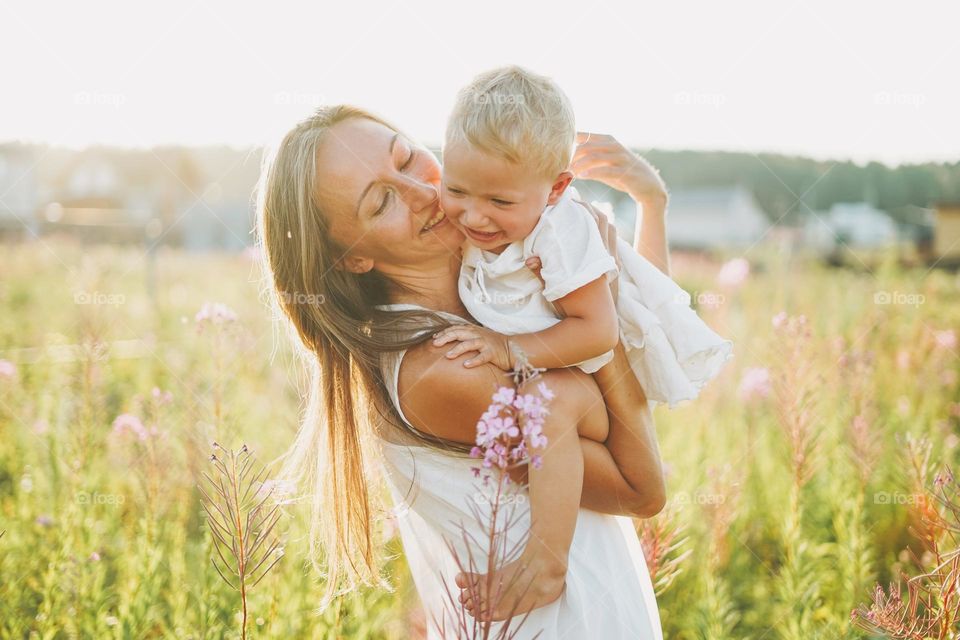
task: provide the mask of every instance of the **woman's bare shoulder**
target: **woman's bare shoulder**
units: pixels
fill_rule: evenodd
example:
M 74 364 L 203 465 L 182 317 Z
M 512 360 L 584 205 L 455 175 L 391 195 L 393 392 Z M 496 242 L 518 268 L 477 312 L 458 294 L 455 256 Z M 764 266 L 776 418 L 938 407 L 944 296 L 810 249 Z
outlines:
M 475 438 L 477 421 L 490 404 L 492 395 L 499 386 L 511 383 L 509 376 L 492 365 L 488 364 L 473 368 L 464 367 L 463 363 L 468 357 L 467 353 L 455 359 L 445 358 L 450 345 L 436 347 L 428 340 L 409 349 L 401 362 L 398 383 L 398 392 L 402 411 L 413 426 L 424 432 L 450 440 L 471 444 Z
M 497 388 L 514 384 L 509 375 L 490 364 L 469 368 L 462 366 L 470 354 L 463 354 L 454 360 L 445 357 L 450 345 L 435 348 L 429 340 L 409 349 L 402 361 L 399 375 L 398 390 L 402 412 L 417 429 L 446 439 L 464 443 L 474 443 L 477 421 L 487 409 Z M 575 368 L 549 370 L 541 377 L 554 393 L 564 397 L 566 406 L 572 410 L 571 419 L 577 419 L 592 407 L 603 406 L 603 399 L 592 377 Z

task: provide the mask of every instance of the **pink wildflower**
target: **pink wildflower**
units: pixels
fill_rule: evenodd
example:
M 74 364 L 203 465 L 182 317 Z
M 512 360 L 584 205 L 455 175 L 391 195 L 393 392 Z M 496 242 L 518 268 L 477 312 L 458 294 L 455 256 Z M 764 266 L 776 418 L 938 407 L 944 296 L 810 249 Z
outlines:
M 147 429 L 142 422 L 137 416 L 130 414 L 121 414 L 113 421 L 113 430 L 116 435 L 121 436 L 126 432 L 134 433 L 141 441 L 147 440 L 149 433 Z
M 229 324 L 238 320 L 237 316 L 234 311 L 227 306 L 221 303 L 216 303 L 206 302 L 194 317 L 198 332 L 202 331 L 203 327 L 208 324 L 217 325 Z
M 739 386 L 738 393 L 741 400 L 745 402 L 750 402 L 759 399 L 769 397 L 772 390 L 770 373 L 768 369 L 759 367 L 751 367 L 746 370 L 743 375 Z
M 934 338 L 937 348 L 951 350 L 955 349 L 957 346 L 957 337 L 955 331 L 951 329 L 938 331 L 934 331 Z
M 717 281 L 720 286 L 726 288 L 736 288 L 742 285 L 745 281 L 750 272 L 750 267 L 749 262 L 744 258 L 740 257 L 727 261 L 721 268 L 717 277 Z
M 15 364 L 10 361 L 0 359 L 0 379 L 6 379 L 11 380 L 15 378 L 17 374 L 17 368 Z

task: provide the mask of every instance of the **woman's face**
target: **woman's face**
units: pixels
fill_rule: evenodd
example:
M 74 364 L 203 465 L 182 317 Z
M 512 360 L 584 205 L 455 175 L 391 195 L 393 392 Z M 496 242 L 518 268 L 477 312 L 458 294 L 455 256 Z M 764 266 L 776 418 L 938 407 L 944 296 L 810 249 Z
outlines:
M 441 178 L 440 167 L 432 153 L 382 124 L 366 119 L 355 118 L 337 124 L 330 129 L 319 147 L 317 161 L 320 178 L 317 194 L 321 209 L 328 218 L 332 237 L 345 251 L 344 266 L 352 272 L 366 272 L 373 268 L 385 272 L 409 266 L 415 267 L 434 257 L 448 258 L 458 253 L 465 236 L 441 212 L 439 194 Z

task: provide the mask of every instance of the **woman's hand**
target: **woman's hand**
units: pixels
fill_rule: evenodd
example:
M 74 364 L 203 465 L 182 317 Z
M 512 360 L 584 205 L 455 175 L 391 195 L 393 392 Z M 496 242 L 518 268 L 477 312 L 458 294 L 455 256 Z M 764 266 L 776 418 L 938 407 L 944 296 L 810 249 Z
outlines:
M 626 193 L 639 202 L 667 202 L 667 189 L 657 170 L 645 159 L 626 148 L 613 137 L 609 135 L 584 132 L 577 132 L 577 147 L 570 167 L 577 179 L 595 180 L 613 188 Z
M 638 203 L 638 222 L 632 244 L 636 251 L 666 274 L 670 276 L 670 263 L 665 220 L 668 197 L 667 189 L 657 170 L 643 158 L 632 152 L 609 135 L 580 132 L 576 135 L 578 144 L 571 167 L 577 178 L 595 180 L 629 194 Z
M 504 371 L 510 371 L 514 368 L 511 361 L 510 344 L 507 336 L 480 326 L 466 325 L 457 325 L 444 329 L 433 336 L 433 346 L 440 346 L 452 342 L 459 342 L 445 354 L 448 359 L 453 359 L 464 353 L 477 352 L 477 355 L 464 362 L 464 366 L 468 368 L 476 367 L 489 362 Z

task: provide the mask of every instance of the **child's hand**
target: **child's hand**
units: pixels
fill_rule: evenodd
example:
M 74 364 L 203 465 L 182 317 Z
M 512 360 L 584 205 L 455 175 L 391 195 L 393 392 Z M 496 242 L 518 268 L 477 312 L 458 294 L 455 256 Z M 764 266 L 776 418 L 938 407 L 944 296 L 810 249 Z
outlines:
M 471 368 L 488 362 L 505 371 L 511 371 L 513 367 L 508 340 L 507 336 L 479 326 L 457 325 L 443 330 L 434 335 L 433 344 L 437 346 L 452 342 L 459 342 L 448 351 L 446 358 L 453 359 L 464 353 L 476 351 L 477 355 L 464 362 L 464 366 Z
M 454 581 L 461 590 L 459 600 L 470 615 L 481 621 L 504 621 L 512 617 L 522 619 L 523 614 L 554 601 L 561 596 L 565 588 L 566 570 L 553 557 L 547 560 L 529 556 L 525 552 L 520 558 L 501 567 L 491 574 L 460 572 Z

